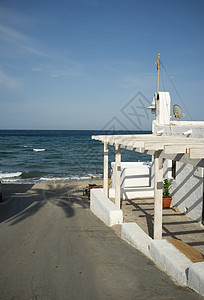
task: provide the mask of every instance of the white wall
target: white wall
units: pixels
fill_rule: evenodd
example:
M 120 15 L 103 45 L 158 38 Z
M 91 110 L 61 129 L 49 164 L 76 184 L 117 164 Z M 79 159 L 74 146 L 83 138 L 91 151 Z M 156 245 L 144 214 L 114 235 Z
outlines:
M 197 168 L 190 165 L 186 165 L 178 162 L 177 165 L 176 179 L 173 183 L 172 189 L 172 193 L 173 199 L 172 204 L 178 207 L 180 211 L 185 213 L 195 220 L 201 223 L 202 219 L 203 197 L 203 179 L 202 179 L 194 175 Z
M 197 167 L 193 167 L 192 165 L 188 165 L 178 162 L 176 164 L 176 179 L 172 181 L 171 191 L 173 197 L 172 204 L 178 207 L 181 212 L 186 213 L 190 217 L 199 222 L 203 221 L 202 220 L 203 202 L 203 179 L 201 170 L 197 171 Z M 154 134 L 163 130 L 163 135 L 178 136 L 185 137 L 184 133 L 188 132 L 192 130 L 192 133 L 187 136 L 195 138 L 204 138 L 204 122 L 194 122 L 171 121 L 170 125 L 160 125 L 157 121 L 153 121 L 152 129 Z M 169 173 L 167 173 L 167 168 L 169 167 L 165 161 L 164 168 L 164 178 L 169 178 Z
M 157 120 L 159 124 L 169 124 L 170 122 L 170 94 L 167 92 L 159 92 L 159 98 L 160 99 L 156 100 L 156 120 Z
M 147 187 L 151 186 L 151 162 L 121 162 L 121 188 L 128 188 L 143 187 Z M 111 173 L 112 184 L 112 188 L 115 188 L 115 162 L 111 162 L 112 174 Z

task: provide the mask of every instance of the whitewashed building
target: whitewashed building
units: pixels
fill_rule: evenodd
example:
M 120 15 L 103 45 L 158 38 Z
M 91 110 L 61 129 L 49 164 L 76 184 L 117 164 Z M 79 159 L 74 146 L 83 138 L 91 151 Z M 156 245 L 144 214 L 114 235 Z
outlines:
M 92 136 L 93 139 L 101 141 L 104 145 L 104 187 L 103 189 L 105 197 L 114 198 L 116 206 L 120 209 L 121 199 L 141 198 L 154 197 L 155 201 L 154 214 L 154 239 L 162 239 L 162 203 L 163 187 L 162 189 L 163 180 L 167 178 L 172 182 L 171 190 L 172 200 L 172 206 L 177 206 L 179 210 L 198 222 L 203 222 L 203 179 L 204 157 L 204 122 L 194 122 L 172 121 L 170 114 L 171 99 L 168 92 L 158 92 L 156 99 L 150 108 L 156 113 L 156 117 L 152 125 L 152 134 L 136 135 L 112 135 Z M 132 183 L 134 174 L 128 171 L 126 166 L 126 174 L 131 173 L 131 188 L 123 186 L 125 179 L 121 171 L 123 167 L 121 163 L 121 148 L 152 155 L 152 161 L 150 186 L 138 186 L 138 183 L 133 186 Z M 108 188 L 108 145 L 115 146 L 114 182 L 111 189 Z M 136 172 L 141 176 L 141 172 Z M 137 177 L 134 182 L 138 182 Z
M 198 222 L 204 222 L 204 194 L 203 167 L 199 167 L 198 165 L 187 164 L 174 160 L 169 160 L 164 163 L 164 178 L 169 178 L 172 182 L 171 190 L 172 200 L 172 206 L 176 206 L 181 212 L 186 214 Z M 156 107 L 156 118 L 152 124 L 152 132 L 154 135 L 165 136 L 195 138 L 204 138 L 204 121 L 184 121 L 180 120 L 174 121 L 171 119 L 170 112 L 171 102 L 169 93 L 160 92 Z M 175 149 L 177 153 L 177 156 L 184 155 L 184 151 L 188 154 L 188 147 L 180 147 L 175 145 Z
M 162 206 L 163 190 L 163 183 L 164 179 L 169 179 L 172 183 L 170 192 L 173 199 L 171 205 L 177 207 L 183 213 L 200 223 L 204 223 L 204 183 L 203 179 L 204 157 L 204 122 L 200 121 L 183 121 L 179 120 L 175 121 L 171 119 L 171 103 L 170 94 L 166 92 L 159 92 L 157 84 L 157 93 L 154 97 L 154 101 L 150 107 L 155 115 L 155 119 L 152 123 L 152 134 L 124 135 L 108 135 L 92 136 L 92 138 L 101 142 L 104 144 L 104 176 L 103 189 L 93 189 L 91 192 L 91 198 L 90 207 L 92 212 L 105 223 L 109 226 L 121 224 L 121 237 L 146 255 L 160 266 L 166 272 L 182 285 L 188 286 L 204 296 L 204 264 L 203 260 L 194 263 L 167 240 L 162 238 L 162 220 L 163 210 Z M 154 198 L 154 232 L 153 239 L 148 235 L 134 222 L 127 223 L 123 222 L 123 213 L 121 209 L 121 199 L 147 198 L 148 197 Z M 121 148 L 148 154 L 152 156 L 152 163 L 146 164 L 133 162 L 131 166 L 127 163 L 122 161 L 121 154 Z M 108 145 L 115 146 L 115 162 L 111 164 L 113 169 L 112 182 L 112 187 L 109 189 L 108 178 Z M 180 119 L 181 115 L 180 109 L 177 105 L 177 112 L 175 109 L 173 115 Z M 159 69 L 159 54 L 157 68 Z M 109 198 L 114 198 L 114 204 Z

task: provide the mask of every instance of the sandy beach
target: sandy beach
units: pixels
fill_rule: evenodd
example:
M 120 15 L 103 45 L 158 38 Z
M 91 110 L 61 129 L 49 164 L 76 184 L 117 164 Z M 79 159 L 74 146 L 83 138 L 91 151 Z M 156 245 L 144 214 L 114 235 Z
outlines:
M 27 184 L 8 184 L 4 183 L 1 185 L 2 189 L 3 201 L 7 201 L 13 196 L 19 193 L 23 193 L 30 190 L 30 191 L 37 190 L 52 190 L 53 188 L 57 188 L 62 189 L 62 188 L 66 189 L 69 194 L 69 192 L 75 195 L 83 195 L 83 188 L 89 185 L 90 184 L 94 184 L 99 185 L 103 184 L 103 180 L 96 180 L 90 179 L 92 180 L 83 181 L 61 182 L 49 182 L 45 183 Z

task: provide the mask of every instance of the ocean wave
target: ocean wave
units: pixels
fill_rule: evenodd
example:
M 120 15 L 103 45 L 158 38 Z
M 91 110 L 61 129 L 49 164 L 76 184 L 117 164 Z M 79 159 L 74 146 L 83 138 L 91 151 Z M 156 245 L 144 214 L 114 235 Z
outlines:
M 18 182 L 22 183 L 24 182 L 22 182 L 18 179 L 11 178 L 13 179 L 3 179 L 1 183 L 6 183 L 11 184 L 20 183 Z
M 43 148 L 41 149 L 33 149 L 33 151 L 38 152 L 42 152 L 47 150 Z
M 21 176 L 22 172 L 12 172 L 10 173 L 0 173 L 0 179 L 4 179 L 2 180 L 9 178 L 13 178 Z
M 46 174 L 45 172 L 37 171 L 30 171 L 26 172 L 22 172 L 21 177 L 21 179 L 36 178 L 38 178 L 39 180 L 40 177 L 45 175 Z
M 69 175 L 71 176 L 67 175 L 69 176 L 57 176 L 47 177 L 45 176 L 40 178 L 39 181 L 48 182 L 61 182 L 72 181 L 89 180 L 93 178 L 101 178 L 101 176 L 100 175 L 96 176 L 90 175 L 91 176 L 87 175 L 88 176 L 82 175 Z
M 39 183 L 64 182 L 81 181 L 102 179 L 103 175 L 101 174 L 90 174 L 70 175 L 66 174 L 60 175 L 42 175 L 42 172 L 34 171 L 30 171 L 32 172 L 24 172 L 12 173 L 15 174 L 21 174 L 17 177 L 9 177 L 2 179 L 2 183 L 13 184 L 34 184 Z
M 42 177 L 38 180 L 41 182 L 58 182 L 71 181 L 71 177 L 69 176 L 67 177 Z
M 1 149 L 0 153 L 1 155 L 8 154 L 12 154 L 14 152 L 12 150 L 8 151 L 2 151 Z

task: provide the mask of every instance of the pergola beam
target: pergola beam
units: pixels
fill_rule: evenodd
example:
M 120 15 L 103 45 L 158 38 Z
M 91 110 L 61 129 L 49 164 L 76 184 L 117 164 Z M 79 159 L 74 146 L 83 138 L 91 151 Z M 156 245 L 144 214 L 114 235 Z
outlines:
M 178 142 L 175 146 L 175 144 L 168 145 L 164 145 L 164 153 L 167 154 L 181 153 L 185 154 L 183 153 L 189 154 L 190 150 L 190 149 L 195 148 L 199 149 L 199 150 L 203 148 L 204 148 L 204 145 L 200 144 L 190 144 L 192 143 L 188 144 L 189 143 L 182 144 L 178 144 Z M 198 158 L 197 156 L 196 158 Z
M 149 141 L 165 143 L 185 143 L 192 142 L 193 144 L 196 143 L 204 143 L 204 138 L 189 138 L 185 137 L 167 136 L 157 136 L 152 134 L 148 134 L 142 135 L 143 134 L 139 135 L 106 135 L 92 136 L 92 139 L 100 140 L 104 142 L 105 141 L 109 142 L 114 141 L 124 140 L 125 141 L 140 141 L 140 140 L 148 142 Z
M 193 159 L 204 158 L 204 148 L 200 148 L 196 147 L 194 148 L 190 148 L 189 151 L 189 155 L 190 159 Z
M 163 191 L 162 187 L 163 183 L 163 160 L 168 159 L 178 161 L 182 163 L 189 164 L 198 167 L 204 167 L 204 138 L 189 138 L 185 137 L 163 136 L 150 135 L 108 135 L 92 136 L 92 139 L 98 140 L 104 143 L 104 193 L 108 196 L 108 144 L 115 146 L 115 204 L 120 209 L 121 201 L 121 148 L 128 149 L 139 152 L 154 155 L 155 169 L 155 188 L 154 195 L 155 199 L 154 214 L 154 239 L 162 239 L 162 197 Z
M 185 137 L 165 136 L 158 136 L 151 134 L 147 134 L 143 135 L 108 135 L 92 136 L 92 138 L 100 141 L 104 143 L 106 142 L 114 147 L 117 143 L 122 148 L 152 155 L 153 155 L 155 151 L 162 150 L 162 157 L 167 159 L 179 161 L 183 163 L 204 167 L 204 157 L 203 153 L 204 145 L 204 138 L 189 138 Z M 194 148 L 200 149 L 195 151 Z

